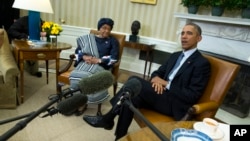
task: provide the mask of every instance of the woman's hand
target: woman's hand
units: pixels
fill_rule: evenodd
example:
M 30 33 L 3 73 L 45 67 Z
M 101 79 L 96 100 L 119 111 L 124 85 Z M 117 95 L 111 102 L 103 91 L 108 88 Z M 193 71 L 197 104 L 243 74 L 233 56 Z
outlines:
M 83 55 L 83 59 L 87 64 L 91 64 L 91 62 L 92 56 L 87 55 Z
M 100 63 L 100 59 L 92 56 L 86 55 L 85 56 L 84 54 L 83 59 L 87 64 L 96 64 Z
M 100 59 L 95 57 L 92 57 L 91 60 L 91 64 L 99 64 L 100 63 Z
M 163 94 L 163 90 L 164 92 L 166 88 L 166 86 L 168 82 L 161 78 L 157 76 L 151 79 L 152 87 L 156 90 L 154 91 L 158 94 Z

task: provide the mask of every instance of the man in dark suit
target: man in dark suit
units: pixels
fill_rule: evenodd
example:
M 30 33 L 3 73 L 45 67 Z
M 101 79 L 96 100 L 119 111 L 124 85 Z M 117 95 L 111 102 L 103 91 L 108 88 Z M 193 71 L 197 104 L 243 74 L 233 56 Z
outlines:
M 15 39 L 24 40 L 28 40 L 29 29 L 27 28 L 29 27 L 28 22 L 28 16 L 23 16 L 15 21 L 10 27 L 8 31 L 8 34 L 10 42 Z M 25 62 L 25 70 L 29 72 L 30 74 L 38 77 L 42 77 L 42 74 L 39 70 L 38 61 L 34 60 L 28 60 L 26 61 Z M 42 24 L 42 19 L 41 22 Z
M 1 28 L 5 27 L 4 28 L 7 32 L 9 28 L 14 22 L 14 21 L 18 19 L 19 17 L 20 10 L 15 8 L 12 8 L 12 6 L 14 2 L 14 0 L 1 0 L 0 3 L 0 28 Z
M 202 40 L 201 32 L 201 28 L 197 25 L 193 23 L 187 23 L 183 28 L 181 35 L 181 42 L 183 51 L 177 52 L 172 54 L 168 60 L 157 70 L 152 73 L 150 82 L 138 77 L 131 77 L 136 79 L 141 83 L 141 88 L 138 95 L 131 98 L 131 101 L 136 108 L 146 108 L 151 109 L 166 115 L 173 116 L 177 120 L 181 120 L 189 108 L 198 101 L 202 94 L 206 86 L 210 76 L 210 64 L 208 60 L 202 56 L 202 54 L 198 51 L 197 46 L 198 42 Z M 122 105 L 120 109 L 114 110 L 115 105 L 124 91 L 121 87 L 121 90 L 117 94 L 111 101 L 113 108 L 109 112 L 102 116 L 84 116 L 83 118 L 86 122 L 92 126 L 97 127 L 101 127 L 107 129 L 112 129 L 114 122 L 115 115 L 119 115 L 119 117 L 115 134 L 116 136 L 116 140 L 126 135 L 130 124 L 133 118 L 133 113 L 126 104 Z

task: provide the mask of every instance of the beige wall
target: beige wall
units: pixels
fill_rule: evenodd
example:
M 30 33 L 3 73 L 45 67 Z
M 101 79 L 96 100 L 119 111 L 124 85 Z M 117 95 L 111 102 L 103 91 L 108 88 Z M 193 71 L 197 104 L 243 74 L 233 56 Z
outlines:
M 65 20 L 67 25 L 77 26 L 91 28 L 96 28 L 97 22 L 101 17 L 108 17 L 112 18 L 115 22 L 114 28 L 113 30 L 118 32 L 131 33 L 130 29 L 131 23 L 135 20 L 139 20 L 142 27 L 139 34 L 141 36 L 145 36 L 170 41 L 176 41 L 176 33 L 178 22 L 178 20 L 173 17 L 173 12 L 186 12 L 186 8 L 180 5 L 179 6 L 180 0 L 157 0 L 157 5 L 151 5 L 135 3 L 130 2 L 130 0 L 50 0 L 55 14 L 41 14 L 42 19 L 52 21 L 59 22 L 60 18 Z M 20 15 L 26 15 L 28 11 L 22 11 Z

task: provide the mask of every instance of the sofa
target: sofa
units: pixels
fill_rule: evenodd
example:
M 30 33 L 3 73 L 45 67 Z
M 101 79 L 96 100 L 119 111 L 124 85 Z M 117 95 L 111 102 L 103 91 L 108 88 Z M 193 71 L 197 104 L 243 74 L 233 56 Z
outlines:
M 19 70 L 16 62 L 10 45 L 9 42 L 7 34 L 5 30 L 0 28 L 0 108 L 16 108 L 17 104 L 18 106 L 17 89 L 17 78 L 19 74 Z

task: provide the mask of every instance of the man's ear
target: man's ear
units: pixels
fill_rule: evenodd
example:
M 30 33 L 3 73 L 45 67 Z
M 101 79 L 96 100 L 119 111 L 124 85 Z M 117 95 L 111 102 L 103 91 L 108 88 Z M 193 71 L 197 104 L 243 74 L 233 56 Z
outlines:
M 199 43 L 202 39 L 202 36 L 198 36 L 197 42 L 198 41 Z

